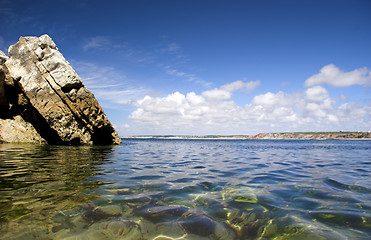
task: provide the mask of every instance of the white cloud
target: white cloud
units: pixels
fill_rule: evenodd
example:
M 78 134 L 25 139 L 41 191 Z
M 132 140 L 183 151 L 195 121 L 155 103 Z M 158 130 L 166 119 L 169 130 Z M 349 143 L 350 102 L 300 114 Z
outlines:
M 183 53 L 181 46 L 177 43 L 169 41 L 168 37 L 162 37 L 163 43 L 163 47 L 155 51 L 158 53 L 163 53 L 165 54 L 172 59 L 171 62 L 174 63 L 174 62 L 179 63 L 183 63 L 189 61 L 188 57 Z
M 179 53 L 180 48 L 179 44 L 175 43 L 172 43 L 168 44 L 166 48 L 163 50 L 170 53 Z
M 181 78 L 182 78 L 189 82 L 193 82 L 201 85 L 205 87 L 209 87 L 211 86 L 211 82 L 206 81 L 198 77 L 194 74 L 184 72 L 174 69 L 173 68 L 169 66 L 165 66 L 164 68 L 166 73 L 171 76 L 175 76 Z
M 135 84 L 128 80 L 126 76 L 121 72 L 113 67 L 109 67 L 100 65 L 90 62 L 72 60 L 71 63 L 78 74 L 81 78 L 87 88 L 92 91 L 100 103 L 106 107 L 110 108 L 114 107 L 113 104 L 126 105 L 131 105 L 137 101 L 137 100 L 142 98 L 150 92 L 150 90 L 146 88 L 140 86 L 136 86 Z
M 317 120 L 315 121 L 332 122 L 337 121 L 337 117 L 334 114 L 336 110 L 334 107 L 335 101 L 330 98 L 328 93 L 326 89 L 320 86 L 316 86 L 311 88 L 310 88 L 305 91 L 305 100 L 306 98 L 305 106 L 303 110 L 303 115 L 308 118 L 313 117 Z
M 371 71 L 367 67 L 356 69 L 350 72 L 345 72 L 341 70 L 333 64 L 330 64 L 325 66 L 321 69 L 319 73 L 312 76 L 305 81 L 305 85 L 307 87 L 316 85 L 327 84 L 336 87 L 345 87 L 354 85 L 358 85 L 371 86 Z
M 268 107 L 273 106 L 277 104 L 284 105 L 285 105 L 284 103 L 286 102 L 287 98 L 284 93 L 284 92 L 281 91 L 276 94 L 269 92 L 268 92 L 264 94 L 255 96 L 253 99 L 253 104 Z
M 83 50 L 88 51 L 86 50 L 97 48 L 97 49 L 101 49 L 106 47 L 111 44 L 111 42 L 107 37 L 101 36 L 96 36 L 94 37 L 93 37 L 85 39 L 83 46 Z
M 183 105 L 185 104 L 185 99 L 186 99 L 184 95 L 179 93 L 180 92 L 176 92 L 172 94 L 171 94 L 166 97 L 162 98 L 153 98 L 149 96 L 144 97 L 143 99 L 138 101 L 138 105 L 142 107 L 144 111 L 151 112 L 157 114 L 165 114 L 163 113 L 174 115 L 180 114 L 183 109 Z
M 224 85 L 219 88 L 217 88 L 203 92 L 202 95 L 210 100 L 218 101 L 219 100 L 226 100 L 231 98 L 233 94 L 234 91 L 239 90 L 250 91 L 260 85 L 260 81 L 256 81 L 244 82 L 240 80 Z
M 310 88 L 309 88 L 305 91 L 306 97 L 307 100 L 315 102 L 322 102 L 329 97 L 328 93 L 326 89 L 320 86 L 315 86 Z
M 253 134 L 263 131 L 275 132 L 288 131 L 314 131 L 337 130 L 370 130 L 371 106 L 360 105 L 353 103 L 348 103 L 337 107 L 335 100 L 330 97 L 326 89 L 320 86 L 309 87 L 305 92 L 288 94 L 281 91 L 276 93 L 267 93 L 255 96 L 251 103 L 241 106 L 237 105 L 232 99 L 233 91 L 245 89 L 250 90 L 259 83 L 237 81 L 232 83 L 224 85 L 219 88 L 206 91 L 199 95 L 193 92 L 184 94 L 177 92 L 164 97 L 153 98 L 148 96 L 137 102 L 137 109 L 129 115 L 129 119 L 140 126 L 148 134 L 192 134 L 196 135 L 209 134 Z

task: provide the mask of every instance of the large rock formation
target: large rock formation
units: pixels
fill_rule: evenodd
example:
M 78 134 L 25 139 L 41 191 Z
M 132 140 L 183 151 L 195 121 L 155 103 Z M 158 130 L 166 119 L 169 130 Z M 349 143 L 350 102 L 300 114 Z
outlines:
M 21 37 L 18 43 L 9 47 L 8 58 L 0 54 L 2 65 L 0 72 L 0 98 L 1 118 L 14 119 L 14 115 L 21 115 L 25 121 L 31 123 L 40 136 L 49 143 L 56 144 L 120 144 L 121 140 L 92 93 L 86 88 L 80 78 L 65 59 L 49 36 L 44 35 L 40 37 Z M 0 131 L 0 142 L 7 139 L 2 137 Z

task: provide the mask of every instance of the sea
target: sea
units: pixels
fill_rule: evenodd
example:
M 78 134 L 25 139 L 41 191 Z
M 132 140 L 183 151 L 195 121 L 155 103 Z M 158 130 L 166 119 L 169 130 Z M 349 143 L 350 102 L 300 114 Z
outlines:
M 0 239 L 89 239 L 172 240 L 195 239 L 199 240 L 278 239 L 371 239 L 371 140 L 265 140 L 123 139 L 123 144 L 116 146 L 63 146 L 24 144 L 0 144 Z

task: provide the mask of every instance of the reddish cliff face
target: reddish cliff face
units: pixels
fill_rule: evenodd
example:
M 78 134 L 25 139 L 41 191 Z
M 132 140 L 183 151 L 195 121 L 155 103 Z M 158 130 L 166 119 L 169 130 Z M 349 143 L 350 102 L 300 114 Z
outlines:
M 309 139 L 307 140 L 314 139 L 322 140 L 329 139 L 371 139 L 371 132 L 327 132 L 319 133 L 313 132 L 297 133 L 293 132 L 295 133 L 261 133 L 257 135 L 250 137 L 250 139 L 302 139 L 304 140 Z

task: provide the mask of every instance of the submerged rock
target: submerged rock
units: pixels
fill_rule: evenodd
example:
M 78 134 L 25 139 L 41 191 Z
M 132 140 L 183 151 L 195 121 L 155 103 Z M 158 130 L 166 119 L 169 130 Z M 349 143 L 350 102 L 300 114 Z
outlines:
M 116 217 L 118 217 L 122 215 L 122 212 L 120 207 L 115 205 L 110 205 L 106 206 L 100 207 L 95 207 L 87 206 L 84 213 L 83 214 L 84 219 L 88 222 L 96 222 L 105 219 Z
M 187 231 L 185 232 L 201 236 L 208 236 L 214 233 L 214 231 L 216 227 L 216 222 L 209 218 L 203 215 L 192 217 L 191 218 L 184 220 L 180 221 L 181 226 Z
M 116 237 L 122 238 L 123 237 L 134 239 L 140 239 L 141 237 L 140 226 L 136 222 L 128 220 L 114 220 L 110 221 L 101 223 L 101 227 L 109 238 L 109 239 L 113 239 Z
M 74 145 L 79 144 L 120 144 L 121 140 L 92 93 L 86 88 L 80 78 L 61 54 L 52 39 L 47 34 L 40 37 L 21 37 L 18 43 L 9 47 L 9 58 L 0 53 L 1 66 L 0 73 L 0 106 L 7 115 L 0 118 L 13 118 L 16 113 L 21 114 L 24 119 L 32 124 L 40 135 L 49 143 Z M 6 85 L 6 78 L 10 79 Z
M 149 220 L 154 221 L 163 221 L 171 219 L 175 219 L 180 217 L 186 212 L 189 210 L 187 207 L 181 206 L 172 205 L 172 206 L 148 206 L 137 209 L 133 212 L 137 215 Z

